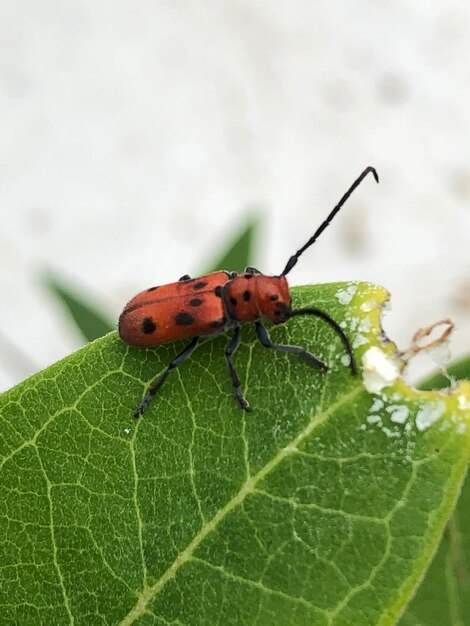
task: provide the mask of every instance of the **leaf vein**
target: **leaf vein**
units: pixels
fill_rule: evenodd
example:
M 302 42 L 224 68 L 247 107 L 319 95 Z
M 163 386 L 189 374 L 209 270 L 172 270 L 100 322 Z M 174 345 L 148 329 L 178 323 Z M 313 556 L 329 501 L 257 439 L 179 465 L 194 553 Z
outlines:
M 205 524 L 194 538 L 167 569 L 155 584 L 143 590 L 138 601 L 121 622 L 121 626 L 128 626 L 141 616 L 147 606 L 176 575 L 180 568 L 191 560 L 196 550 L 202 542 L 220 523 L 230 513 L 243 502 L 248 495 L 253 493 L 257 484 L 261 481 L 302 443 L 321 424 L 345 404 L 352 400 L 363 391 L 362 383 L 358 383 L 347 393 L 343 395 L 322 412 L 312 415 L 304 429 L 286 446 L 279 451 L 265 466 L 260 469 L 256 475 L 246 481 L 236 495 Z

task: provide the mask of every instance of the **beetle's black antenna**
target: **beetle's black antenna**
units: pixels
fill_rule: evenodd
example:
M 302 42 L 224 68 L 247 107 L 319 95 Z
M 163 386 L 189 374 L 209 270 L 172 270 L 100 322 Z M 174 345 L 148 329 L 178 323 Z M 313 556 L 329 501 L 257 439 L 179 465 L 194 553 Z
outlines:
M 354 182 L 325 220 L 315 232 L 313 236 L 309 239 L 305 245 L 301 248 L 292 256 L 290 258 L 286 265 L 286 266 L 281 275 L 284 276 L 288 274 L 296 264 L 299 258 L 304 251 L 314 243 L 321 234 L 329 225 L 335 216 L 348 199 L 353 192 L 360 184 L 369 173 L 372 173 L 377 183 L 379 182 L 379 178 L 375 168 L 368 166 Z

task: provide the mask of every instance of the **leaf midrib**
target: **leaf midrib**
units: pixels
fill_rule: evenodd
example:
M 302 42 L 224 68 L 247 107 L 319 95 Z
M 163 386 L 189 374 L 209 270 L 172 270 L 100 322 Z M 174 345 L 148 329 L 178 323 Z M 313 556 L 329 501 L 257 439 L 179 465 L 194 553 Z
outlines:
M 224 518 L 234 509 L 241 504 L 248 495 L 255 492 L 256 486 L 262 480 L 287 457 L 296 452 L 299 445 L 312 434 L 315 428 L 323 423 L 339 408 L 354 398 L 364 389 L 360 382 L 351 391 L 344 395 L 324 411 L 317 414 L 312 415 L 305 428 L 289 443 L 285 446 L 267 463 L 254 476 L 247 479 L 240 489 L 225 506 L 216 513 L 212 519 L 202 526 L 199 532 L 168 568 L 154 585 L 144 588 L 136 604 L 121 622 L 119 626 L 129 626 L 145 613 L 148 604 L 156 597 L 169 581 L 173 579 L 181 567 L 191 560 L 193 554 L 209 533 L 215 529 Z

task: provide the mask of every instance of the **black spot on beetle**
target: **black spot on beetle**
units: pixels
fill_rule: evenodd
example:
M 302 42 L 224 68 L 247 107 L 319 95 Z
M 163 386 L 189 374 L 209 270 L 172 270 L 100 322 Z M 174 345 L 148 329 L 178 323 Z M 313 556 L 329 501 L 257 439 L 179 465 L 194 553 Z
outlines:
M 233 297 L 232 298 L 231 296 L 229 300 L 232 305 L 235 306 L 237 305 L 237 299 Z
M 225 325 L 226 320 L 225 317 L 223 317 L 210 322 L 209 326 L 212 328 L 219 328 Z
M 151 317 L 145 317 L 143 321 L 141 327 L 143 333 L 146 334 L 150 334 L 154 333 L 157 327 L 156 323 L 154 321 Z
M 220 285 L 216 287 L 214 291 L 215 296 L 220 297 L 222 297 L 222 285 L 221 287 Z
M 195 282 L 194 288 L 193 286 L 194 290 L 199 290 L 203 288 L 207 285 L 207 282 L 205 281 L 200 281 L 196 283 Z
M 245 290 L 242 297 L 245 302 L 248 302 L 251 298 L 251 292 L 249 290 Z
M 244 278 L 248 280 L 248 279 L 252 279 L 253 278 L 253 274 L 246 274 L 245 273 Z
M 174 319 L 176 324 L 179 325 L 183 326 L 190 325 L 194 323 L 194 319 L 192 315 L 185 311 L 182 311 L 176 315 Z
M 275 316 L 277 317 L 281 315 L 281 311 L 279 309 L 275 311 Z
M 273 294 L 270 296 L 270 300 L 273 301 L 279 300 L 277 299 L 279 298 L 278 294 Z
M 147 288 L 147 292 L 152 292 L 158 289 L 159 287 L 160 286 L 155 286 L 153 287 L 152 287 L 148 289 Z
M 190 305 L 194 307 L 197 307 L 203 304 L 204 300 L 200 298 L 195 298 L 190 300 Z

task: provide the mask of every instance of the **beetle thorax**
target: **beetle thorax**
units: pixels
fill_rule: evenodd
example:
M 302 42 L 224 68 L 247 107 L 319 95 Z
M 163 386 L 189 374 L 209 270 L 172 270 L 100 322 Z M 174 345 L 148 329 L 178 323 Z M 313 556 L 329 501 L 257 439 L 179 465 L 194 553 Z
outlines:
M 227 315 L 230 319 L 238 321 L 254 321 L 264 316 L 276 323 L 286 321 L 286 313 L 291 307 L 291 300 L 287 281 L 284 276 L 267 276 L 260 274 L 243 274 L 228 281 L 224 287 L 224 299 Z

